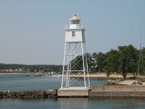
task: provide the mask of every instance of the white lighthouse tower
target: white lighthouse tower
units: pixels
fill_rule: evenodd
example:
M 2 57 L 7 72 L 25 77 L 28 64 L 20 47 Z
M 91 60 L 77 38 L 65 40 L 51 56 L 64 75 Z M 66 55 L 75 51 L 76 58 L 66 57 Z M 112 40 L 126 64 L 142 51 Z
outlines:
M 75 87 L 80 88 L 86 88 L 90 87 L 90 82 L 89 78 L 88 65 L 86 52 L 85 35 L 85 29 L 84 25 L 80 24 L 80 19 L 76 17 L 76 14 L 74 14 L 74 16 L 70 19 L 70 23 L 69 25 L 65 25 L 64 30 L 65 28 L 65 40 L 64 57 L 63 64 L 62 77 L 61 88 L 71 88 Z M 75 76 L 80 74 L 83 75 L 80 79 L 80 76 Z

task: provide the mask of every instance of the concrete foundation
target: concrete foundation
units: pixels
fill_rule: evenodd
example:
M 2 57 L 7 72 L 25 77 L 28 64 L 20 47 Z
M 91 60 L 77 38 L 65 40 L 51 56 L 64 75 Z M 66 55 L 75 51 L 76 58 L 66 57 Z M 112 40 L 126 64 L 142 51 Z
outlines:
M 58 97 L 88 97 L 89 95 L 89 90 L 92 90 L 90 88 L 80 87 L 71 87 L 67 88 L 62 88 L 58 89 Z
M 135 91 L 133 90 L 138 91 L 145 91 L 145 86 L 134 86 L 120 85 L 106 85 L 102 86 L 91 86 L 92 91 Z
M 89 94 L 89 98 L 109 98 L 107 97 L 112 98 L 145 98 L 145 92 L 137 91 L 90 91 Z

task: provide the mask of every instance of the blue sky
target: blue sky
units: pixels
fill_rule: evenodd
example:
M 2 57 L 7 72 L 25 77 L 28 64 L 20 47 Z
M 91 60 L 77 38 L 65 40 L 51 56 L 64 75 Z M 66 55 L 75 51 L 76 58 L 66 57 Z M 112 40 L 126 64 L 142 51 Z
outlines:
M 77 17 L 81 19 L 81 23 L 86 26 L 86 38 L 87 52 L 91 53 L 96 52 L 101 52 L 105 53 L 113 49 L 117 49 L 117 46 L 122 46 L 131 44 L 138 49 L 140 45 L 140 24 L 142 29 L 142 46 L 145 47 L 145 0 L 0 0 L 0 63 L 6 63 L 29 64 L 56 64 L 58 65 L 63 63 L 64 43 L 64 24 L 69 24 L 69 19 L 73 17 L 74 13 L 76 13 Z

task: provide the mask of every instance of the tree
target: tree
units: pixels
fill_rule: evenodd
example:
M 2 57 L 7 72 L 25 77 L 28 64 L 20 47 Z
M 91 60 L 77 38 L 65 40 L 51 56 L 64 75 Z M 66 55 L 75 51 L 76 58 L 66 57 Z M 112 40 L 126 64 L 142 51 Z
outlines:
M 143 48 L 142 51 L 142 55 L 140 61 L 139 59 L 137 63 L 139 66 L 139 70 L 140 74 L 145 75 L 145 48 Z M 139 54 L 139 50 L 138 53 Z M 138 56 L 139 56 L 140 55 L 138 55 Z
M 106 57 L 103 63 L 105 64 L 104 68 L 106 72 L 108 77 L 109 77 L 110 73 L 113 72 L 118 72 L 119 64 L 120 64 L 118 58 L 120 55 L 119 51 L 111 49 L 111 51 L 106 53 Z
M 86 54 L 87 57 L 84 58 L 87 58 L 88 66 L 89 71 L 90 69 L 90 73 L 94 73 L 96 71 L 95 66 L 96 65 L 95 61 L 89 53 Z
M 71 61 L 71 70 L 83 70 L 83 64 L 82 55 L 80 55 L 78 56 Z M 89 53 L 87 53 L 84 55 L 84 65 L 87 71 L 87 65 L 89 70 L 92 66 L 93 66 L 95 62 L 94 61 Z M 85 64 L 86 62 L 87 60 L 88 65 Z
M 125 79 L 126 77 L 128 72 L 133 73 L 137 72 L 137 61 L 136 48 L 135 48 L 131 45 L 127 46 L 118 46 L 118 50 L 119 51 L 115 50 L 110 49 L 112 50 L 106 54 L 106 57 L 104 62 L 105 64 L 104 68 L 106 71 L 108 76 L 112 71 L 112 73 L 117 72 L 115 73 L 120 73 Z
M 100 51 L 97 55 L 97 53 L 93 53 L 92 56 L 95 60 L 96 62 L 97 67 L 98 67 L 100 72 L 104 71 L 103 70 L 103 66 L 104 68 L 105 63 L 102 62 L 105 60 L 105 54 L 104 54 L 101 52 Z
M 118 69 L 120 74 L 121 74 L 125 79 L 128 72 L 134 73 L 133 72 L 137 71 L 137 63 L 136 65 L 137 61 L 136 52 L 136 48 L 135 48 L 131 45 L 127 46 L 120 46 L 118 47 L 120 54 L 119 60 L 120 66 L 119 64 L 119 69 Z

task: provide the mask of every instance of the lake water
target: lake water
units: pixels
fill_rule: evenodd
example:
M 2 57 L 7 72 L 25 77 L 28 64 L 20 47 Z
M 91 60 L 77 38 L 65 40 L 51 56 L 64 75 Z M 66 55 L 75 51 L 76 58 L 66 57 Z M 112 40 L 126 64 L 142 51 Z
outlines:
M 122 109 L 120 108 L 127 109 L 144 109 L 145 107 L 145 99 L 133 98 L 108 98 L 99 98 L 95 99 L 83 98 L 69 98 L 47 99 L 28 99 L 10 98 L 2 98 L 4 99 L 0 99 L 0 109 Z M 47 91 L 49 89 L 60 88 L 61 78 L 53 77 L 25 77 L 25 74 L 1 74 L 0 77 L 0 91 L 6 91 L 9 89 L 12 91 L 32 90 L 38 90 L 38 89 Z M 94 78 L 90 78 L 90 81 L 91 85 L 105 85 L 110 84 L 104 79 Z

